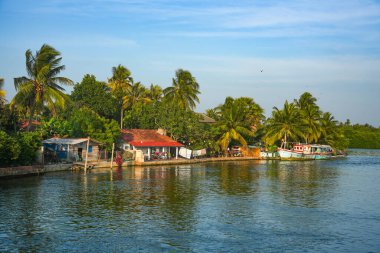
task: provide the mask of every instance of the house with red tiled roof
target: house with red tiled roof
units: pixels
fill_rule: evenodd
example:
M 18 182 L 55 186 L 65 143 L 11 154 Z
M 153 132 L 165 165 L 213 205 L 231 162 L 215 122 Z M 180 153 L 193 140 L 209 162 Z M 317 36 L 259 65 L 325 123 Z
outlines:
M 165 135 L 165 131 L 146 129 L 121 129 L 121 137 L 122 145 L 124 150 L 141 150 L 144 156 L 144 160 L 161 159 L 178 158 L 179 148 L 185 146 L 180 143 Z
M 29 120 L 21 120 L 23 121 L 19 122 L 19 126 L 20 130 L 26 130 L 28 128 L 29 124 Z M 33 131 L 37 128 L 37 127 L 41 125 L 42 124 L 38 121 L 34 120 L 31 123 L 30 129 L 28 130 Z

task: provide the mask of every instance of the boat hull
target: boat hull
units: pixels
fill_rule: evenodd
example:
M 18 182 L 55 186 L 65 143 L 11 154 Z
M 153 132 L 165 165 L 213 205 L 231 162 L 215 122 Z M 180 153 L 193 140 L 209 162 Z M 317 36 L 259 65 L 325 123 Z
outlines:
M 281 149 L 281 150 L 278 151 L 279 155 L 281 160 L 313 160 L 315 159 L 315 155 L 313 154 L 306 154 L 295 152 L 294 151 Z
M 332 155 L 330 154 L 316 154 L 315 157 L 316 160 L 326 160 L 331 159 Z

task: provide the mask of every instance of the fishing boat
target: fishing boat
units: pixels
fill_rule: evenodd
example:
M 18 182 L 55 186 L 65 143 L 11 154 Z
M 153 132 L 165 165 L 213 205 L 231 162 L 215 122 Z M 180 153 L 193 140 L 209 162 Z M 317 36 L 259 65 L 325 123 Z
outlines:
M 324 160 L 331 159 L 333 151 L 332 147 L 328 145 L 314 145 L 314 149 L 315 157 L 316 160 Z
M 292 148 L 285 148 L 286 144 L 284 143 L 278 150 L 279 155 L 281 160 L 314 160 L 316 157 L 316 155 L 313 150 L 314 150 L 312 145 L 308 144 L 297 143 L 292 145 Z
M 281 160 L 315 160 L 330 159 L 332 156 L 332 150 L 331 146 L 327 145 L 313 144 L 309 144 L 297 143 L 293 144 L 291 148 L 285 148 L 287 143 L 283 143 L 279 149 L 278 150 L 279 155 Z

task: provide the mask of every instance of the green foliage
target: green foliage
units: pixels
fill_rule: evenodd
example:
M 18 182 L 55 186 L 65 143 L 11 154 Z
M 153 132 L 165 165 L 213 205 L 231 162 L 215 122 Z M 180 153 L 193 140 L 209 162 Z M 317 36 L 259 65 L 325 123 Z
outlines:
M 19 164 L 24 165 L 30 165 L 34 163 L 36 157 L 36 153 L 38 149 L 43 145 L 41 143 L 42 139 L 40 133 L 36 132 L 22 132 L 17 135 L 17 139 L 19 144 L 21 148 L 21 151 L 17 160 Z
M 20 154 L 21 150 L 20 144 L 19 144 L 17 139 L 10 136 L 6 133 L 4 131 L 0 131 L 0 167 L 7 166 L 15 163 L 17 160 Z
M 3 131 L 0 131 L 0 166 L 21 165 L 30 165 L 35 162 L 36 154 L 37 150 L 42 146 L 41 142 L 42 140 L 38 132 L 27 132 L 19 133 L 14 136 L 9 135 Z
M 264 137 L 264 141 L 268 144 L 271 145 L 277 141 L 280 140 L 287 142 L 290 140 L 295 141 L 298 139 L 303 137 L 303 133 L 304 131 L 303 126 L 301 123 L 301 117 L 299 111 L 296 107 L 294 103 L 289 103 L 286 101 L 283 109 L 278 109 L 276 106 L 272 112 L 272 116 L 266 121 L 265 125 L 266 129 L 266 133 Z
M 108 79 L 108 84 L 107 84 L 111 91 L 112 96 L 116 101 L 117 102 L 113 105 L 116 105 L 117 111 L 120 111 L 120 123 L 121 123 L 120 127 L 122 130 L 123 126 L 124 111 L 126 108 L 126 104 L 124 103 L 124 99 L 126 98 L 128 90 L 130 89 L 133 83 L 133 79 L 131 76 L 131 72 L 125 67 L 119 64 L 117 67 L 113 67 L 112 70 L 112 77 Z
M 0 130 L 2 130 L 9 133 L 10 132 L 15 132 L 16 130 L 17 123 L 18 119 L 16 112 L 11 110 L 8 104 L 3 107 L 0 107 Z
M 3 78 L 0 78 L 0 108 L 1 108 L 5 105 L 6 101 L 5 97 L 6 93 L 4 89 L 3 91 L 4 80 Z
M 313 142 L 321 144 L 327 144 L 338 149 L 346 149 L 348 145 L 348 141 L 343 132 L 337 127 L 337 122 L 332 115 L 328 112 L 323 113 L 316 103 L 317 99 L 313 97 L 309 92 L 304 92 L 297 101 L 295 98 L 294 103 L 289 103 L 286 101 L 282 110 L 275 107 L 270 118 L 266 122 L 262 132 L 264 132 L 263 139 L 266 144 L 278 143 L 280 139 L 286 142 L 292 141 L 299 142 L 303 139 L 306 143 Z
M 60 137 L 62 138 L 71 136 L 72 130 L 72 125 L 67 121 L 62 119 L 54 118 L 50 118 L 50 120 L 46 121 L 41 121 L 42 125 L 41 129 L 43 138 L 46 139 L 53 137 Z
M 60 57 L 60 52 L 48 45 L 44 44 L 34 55 L 30 49 L 26 51 L 26 69 L 29 77 L 24 76 L 15 78 L 14 83 L 17 93 L 11 102 L 11 106 L 15 106 L 21 109 L 26 109 L 29 115 L 29 126 L 35 113 L 41 113 L 46 107 L 56 116 L 58 108 L 63 108 L 68 100 L 68 96 L 64 92 L 64 88 L 58 84 L 71 85 L 74 83 L 69 79 L 61 76 L 57 76 L 61 71 L 65 69 L 65 66 L 60 64 L 62 57 Z
M 85 106 L 91 109 L 101 116 L 109 118 L 113 118 L 115 114 L 116 110 L 115 106 L 116 102 L 109 92 L 107 85 L 103 82 L 97 81 L 95 76 L 87 74 L 83 78 L 81 82 L 76 84 L 73 91 L 71 95 L 72 100 L 75 102 L 76 107 L 81 107 Z
M 380 149 L 380 128 L 376 128 L 366 124 L 367 125 L 358 125 L 360 124 L 353 125 L 349 125 L 349 122 L 348 124 L 340 125 L 341 130 L 347 138 L 349 142 L 348 146 L 351 148 L 359 148 L 376 149 Z
M 192 110 L 196 107 L 196 103 L 200 103 L 199 102 L 198 94 L 200 94 L 199 85 L 196 80 L 189 71 L 180 69 L 178 69 L 175 74 L 175 78 L 173 78 L 173 85 L 163 90 L 164 95 L 164 99 L 165 99 L 167 103 L 171 103 L 172 105 L 180 108 L 186 110 Z
M 157 121 L 158 116 L 159 118 L 159 111 L 158 104 L 149 103 L 151 104 L 136 103 L 131 109 L 130 109 L 125 112 L 124 121 L 124 127 L 127 129 L 154 129 L 158 128 Z
M 74 111 L 69 121 L 72 126 L 72 137 L 82 138 L 85 137 L 90 137 L 96 140 L 101 142 L 105 145 L 107 149 L 111 148 L 113 143 L 117 142 L 118 138 L 120 135 L 120 128 L 115 120 L 110 120 L 100 116 L 94 111 L 87 107 L 83 107 Z
M 254 131 L 261 122 L 264 117 L 262 108 L 250 98 L 246 97 L 242 97 L 235 99 L 227 97 L 224 104 L 217 107 L 212 110 L 208 110 L 207 113 L 212 117 L 217 120 L 217 128 L 216 132 L 219 133 L 217 141 L 222 150 L 226 150 L 229 145 L 235 141 L 243 146 L 247 146 L 247 139 L 254 136 Z

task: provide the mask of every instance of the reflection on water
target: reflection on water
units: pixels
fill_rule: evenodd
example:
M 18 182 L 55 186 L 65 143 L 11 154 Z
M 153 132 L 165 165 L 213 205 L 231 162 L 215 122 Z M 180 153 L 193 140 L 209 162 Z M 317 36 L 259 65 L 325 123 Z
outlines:
M 268 164 L 268 168 L 266 174 L 270 182 L 270 187 L 274 196 L 280 195 L 291 205 L 298 205 L 308 207 L 317 207 L 329 201 L 332 193 L 337 184 L 338 170 L 332 167 L 321 166 L 321 161 L 307 161 L 301 162 L 281 161 L 272 161 Z
M 216 163 L 163 167 L 138 167 L 121 170 L 96 170 L 86 175 L 79 173 L 56 173 L 43 176 L 1 181 L 0 210 L 2 217 L 0 225 L 0 251 L 72 251 L 91 252 L 95 251 L 150 252 L 162 251 L 201 252 L 258 252 L 289 251 L 294 252 L 317 251 L 375 251 L 380 248 L 378 240 L 380 236 L 380 202 L 377 194 L 380 189 L 378 182 L 379 174 L 379 156 L 369 160 L 367 156 L 353 156 L 347 159 L 332 161 L 286 162 L 280 161 L 253 161 Z

